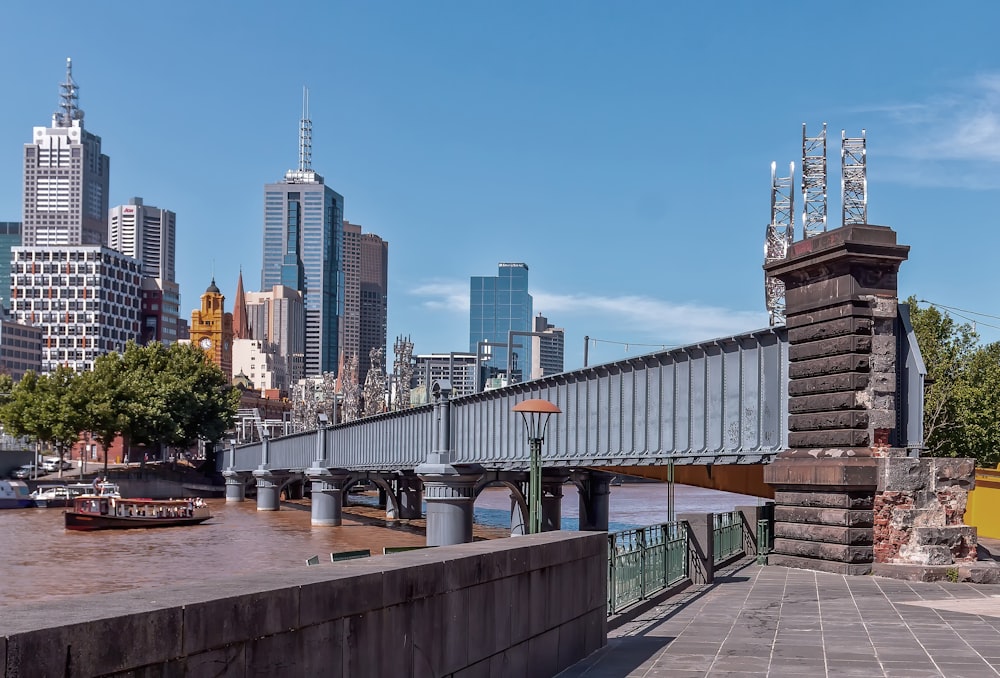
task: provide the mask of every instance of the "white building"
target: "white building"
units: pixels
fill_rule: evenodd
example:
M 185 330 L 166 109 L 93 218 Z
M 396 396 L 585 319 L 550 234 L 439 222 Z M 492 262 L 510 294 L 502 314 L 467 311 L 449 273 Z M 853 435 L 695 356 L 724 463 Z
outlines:
M 48 374 L 61 364 L 78 371 L 91 370 L 96 357 L 109 352 L 123 350 L 128 340 L 138 340 L 140 334 L 141 264 L 136 260 L 104 246 L 22 247 L 11 248 L 11 315 L 17 323 L 41 327 L 42 333 L 41 371 Z
M 268 292 L 246 292 L 244 296 L 249 338 L 263 342 L 266 347 L 285 362 L 284 372 L 287 376 L 288 385 L 295 384 L 304 376 L 305 366 L 306 336 L 305 310 L 302 293 L 292 288 L 282 285 L 276 285 Z M 238 372 L 234 364 L 234 374 Z
M 107 227 L 109 174 L 109 157 L 101 153 L 101 138 L 85 130 L 83 124 L 83 111 L 78 108 L 78 87 L 72 78 L 71 62 L 68 58 L 66 81 L 60 85 L 60 111 L 54 114 L 51 127 L 33 127 L 32 141 L 24 145 L 24 175 L 22 244 L 26 246 L 99 245 L 106 243 Z
M 176 217 L 174 212 L 149 205 L 144 205 L 142 198 L 136 197 L 129 200 L 128 204 L 113 207 L 109 212 L 108 225 L 108 246 L 142 262 L 143 275 L 169 282 L 175 282 Z
M 475 393 L 476 381 L 476 355 L 472 353 L 456 353 L 427 354 L 414 356 L 415 364 L 413 372 L 417 388 L 426 394 L 426 384 L 433 385 L 437 380 L 447 379 L 451 381 L 452 389 L 451 397 L 458 397 Z
M 290 386 L 285 361 L 275 353 L 273 345 L 267 345 L 264 341 L 255 339 L 234 339 L 232 350 L 232 370 L 234 375 L 242 374 L 247 377 L 253 386 L 254 390 L 263 395 L 268 390 L 277 389 L 287 394 Z

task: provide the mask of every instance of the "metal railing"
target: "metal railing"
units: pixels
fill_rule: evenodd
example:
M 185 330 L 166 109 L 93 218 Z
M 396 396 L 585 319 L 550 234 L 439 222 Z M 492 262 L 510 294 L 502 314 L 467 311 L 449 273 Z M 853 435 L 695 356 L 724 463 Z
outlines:
M 714 563 L 717 564 L 744 550 L 743 541 L 743 527 L 742 516 L 738 511 L 714 514 L 713 519 L 713 527 Z
M 756 563 L 759 565 L 766 565 L 771 544 L 773 519 L 764 518 L 757 521 L 757 552 Z
M 608 534 L 609 561 L 608 580 L 608 615 L 613 614 L 657 592 L 664 590 L 687 577 L 688 534 L 685 525 L 675 522 L 616 532 Z

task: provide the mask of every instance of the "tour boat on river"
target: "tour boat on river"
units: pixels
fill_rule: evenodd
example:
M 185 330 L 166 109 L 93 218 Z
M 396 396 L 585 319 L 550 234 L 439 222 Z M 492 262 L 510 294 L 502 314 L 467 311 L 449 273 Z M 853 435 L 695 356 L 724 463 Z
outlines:
M 201 498 L 171 499 L 128 499 L 117 496 L 85 495 L 74 498 L 72 506 L 65 514 L 65 528 L 71 530 L 90 531 L 94 530 L 169 527 L 200 524 L 212 517 L 208 507 Z

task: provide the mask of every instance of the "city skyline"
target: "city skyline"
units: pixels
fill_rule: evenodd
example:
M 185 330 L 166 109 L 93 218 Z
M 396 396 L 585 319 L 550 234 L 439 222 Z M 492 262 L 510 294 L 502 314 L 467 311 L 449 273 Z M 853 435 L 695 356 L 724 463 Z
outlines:
M 996 104 L 1000 94 L 1000 59 L 991 53 L 986 27 L 1000 10 L 983 3 L 981 22 L 914 7 L 903 16 L 889 7 L 869 7 L 847 33 L 818 8 L 735 7 L 719 16 L 704 8 L 638 3 L 622 9 L 583 2 L 572 8 L 517 3 L 504 10 L 443 3 L 427 11 L 394 2 L 383 8 L 313 5 L 309 26 L 249 2 L 235 16 L 221 8 L 179 4 L 169 7 L 99 7 L 66 26 L 52 25 L 44 49 L 28 35 L 13 35 L 0 48 L 0 56 L 14 64 L 5 83 L 16 95 L 0 114 L 0 221 L 21 221 L 21 153 L 28 133 L 56 109 L 66 56 L 71 56 L 87 126 L 102 136 L 102 152 L 114 160 L 110 204 L 139 195 L 178 214 L 177 275 L 185 318 L 214 273 L 228 300 L 233 298 L 239 266 L 252 272 L 260 264 L 261 187 L 294 166 L 301 86 L 311 88 L 315 165 L 345 199 L 344 216 L 391 241 L 388 336 L 411 335 L 417 354 L 464 349 L 468 330 L 467 279 L 501 261 L 524 261 L 531 266 L 535 309 L 566 330 L 566 368 L 582 365 L 583 335 L 602 340 L 590 350 L 591 363 L 766 326 L 761 265 L 771 162 L 799 164 L 801 123 L 830 125 L 830 215 L 840 214 L 837 134 L 868 132 L 869 221 L 893 227 L 914 253 L 900 271 L 900 294 L 997 315 L 991 292 L 993 229 L 985 228 L 1000 181 Z M 165 40 L 162 49 L 138 54 L 127 45 L 90 39 L 119 23 L 142 25 L 155 36 L 184 31 L 191 46 Z M 138 83 L 157 92 L 156 106 L 126 104 Z M 33 20 L 28 4 L 15 1 L 6 11 L 13 25 Z M 984 339 L 997 339 L 999 321 L 979 319 Z M 787 48 L 807 35 L 817 43 L 802 56 Z M 322 38 L 323 19 L 340 29 L 337 41 Z M 259 34 L 268 37 L 252 51 L 243 46 Z

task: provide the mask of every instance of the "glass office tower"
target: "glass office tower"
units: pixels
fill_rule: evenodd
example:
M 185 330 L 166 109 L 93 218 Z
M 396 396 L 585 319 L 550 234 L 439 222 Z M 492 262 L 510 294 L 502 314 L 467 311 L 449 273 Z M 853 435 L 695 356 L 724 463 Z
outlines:
M 276 285 L 283 285 L 302 292 L 305 311 L 305 377 L 317 376 L 325 372 L 337 373 L 338 366 L 340 321 L 344 313 L 344 287 L 342 242 L 344 198 L 324 183 L 322 176 L 309 169 L 287 171 L 283 182 L 265 185 L 265 210 L 263 236 L 263 264 L 261 276 L 261 289 L 270 290 Z
M 532 331 L 533 302 L 528 290 L 528 266 L 523 263 L 499 263 L 497 277 L 471 276 L 470 293 L 470 353 L 479 355 L 485 382 L 481 378 L 480 384 L 502 383 L 505 376 L 508 384 L 524 381 L 531 374 L 530 355 L 530 336 L 514 336 L 511 341 L 513 354 L 508 361 L 508 348 L 509 331 Z

